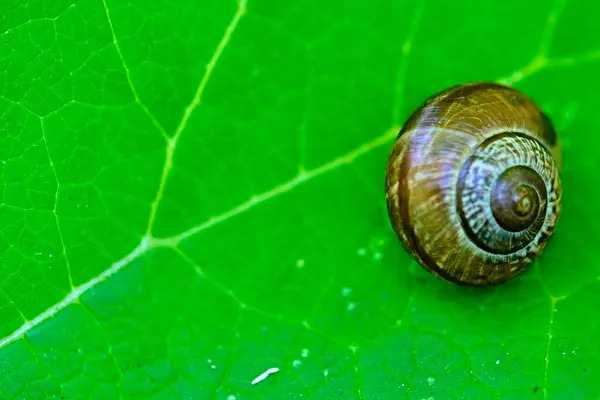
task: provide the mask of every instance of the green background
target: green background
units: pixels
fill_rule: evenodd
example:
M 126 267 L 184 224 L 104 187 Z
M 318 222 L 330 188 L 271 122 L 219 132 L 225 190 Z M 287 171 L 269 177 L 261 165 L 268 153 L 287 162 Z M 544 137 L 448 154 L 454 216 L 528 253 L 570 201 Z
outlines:
M 594 245 L 600 238 L 599 168 L 600 10 L 592 0 L 522 1 L 371 0 L 367 1 L 167 0 L 1 0 L 0 13 L 0 399 L 409 399 L 500 398 L 592 399 L 600 397 L 599 264 Z M 456 287 L 431 276 L 406 256 L 387 221 L 384 194 L 384 173 L 390 146 L 404 120 L 426 97 L 453 84 L 476 80 L 502 81 L 525 91 L 549 113 L 563 142 L 563 213 L 552 241 L 530 270 L 507 284 L 488 289 Z M 254 386 L 251 381 L 270 367 L 280 370 Z

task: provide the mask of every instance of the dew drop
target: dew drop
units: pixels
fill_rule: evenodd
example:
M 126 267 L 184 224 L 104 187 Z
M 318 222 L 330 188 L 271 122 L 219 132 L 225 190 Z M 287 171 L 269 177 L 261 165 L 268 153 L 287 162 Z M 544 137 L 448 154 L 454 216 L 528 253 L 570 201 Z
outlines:
M 301 349 L 301 356 L 303 357 L 307 357 L 309 353 L 309 350 L 305 348 L 303 349 Z

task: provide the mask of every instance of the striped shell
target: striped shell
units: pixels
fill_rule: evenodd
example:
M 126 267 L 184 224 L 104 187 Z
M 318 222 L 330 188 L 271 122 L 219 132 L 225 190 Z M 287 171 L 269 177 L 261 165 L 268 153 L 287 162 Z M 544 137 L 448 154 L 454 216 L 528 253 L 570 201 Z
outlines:
M 561 144 L 551 122 L 529 97 L 511 88 L 493 83 L 470 83 L 452 87 L 433 96 L 408 119 L 392 147 L 386 171 L 386 198 L 389 218 L 396 233 L 408 253 L 430 272 L 456 284 L 469 285 L 497 284 L 508 280 L 524 270 L 545 247 L 560 216 L 561 202 L 561 184 L 559 176 L 561 165 Z

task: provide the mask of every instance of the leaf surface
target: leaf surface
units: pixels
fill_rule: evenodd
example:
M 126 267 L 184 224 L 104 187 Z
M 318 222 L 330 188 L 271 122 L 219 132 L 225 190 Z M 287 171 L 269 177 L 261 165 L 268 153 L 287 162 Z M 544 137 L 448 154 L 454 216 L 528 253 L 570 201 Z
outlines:
M 594 247 L 600 233 L 597 175 L 600 153 L 597 137 L 600 52 L 597 26 L 600 10 L 587 0 L 460 2 L 431 1 L 275 1 L 5 0 L 0 5 L 0 399 L 298 399 L 503 398 L 589 399 L 599 397 L 600 351 L 597 346 L 600 273 Z M 548 112 L 563 142 L 563 213 L 553 240 L 531 268 L 512 282 L 493 288 L 458 288 L 431 276 L 411 260 L 398 243 L 386 216 L 383 182 L 389 148 L 405 118 L 430 95 L 454 84 L 478 80 L 500 81 L 527 92 Z

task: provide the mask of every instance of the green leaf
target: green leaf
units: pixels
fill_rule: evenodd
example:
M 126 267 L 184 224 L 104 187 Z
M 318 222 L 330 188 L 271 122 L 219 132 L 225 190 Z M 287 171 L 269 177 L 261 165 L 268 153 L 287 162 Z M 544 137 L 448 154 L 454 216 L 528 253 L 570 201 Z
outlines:
M 589 399 L 600 397 L 599 299 L 599 266 L 593 244 L 600 239 L 600 187 L 595 183 L 600 156 L 597 128 L 600 124 L 598 6 L 585 0 L 525 1 L 343 1 L 187 0 L 2 0 L 0 8 L 0 399 L 290 399 L 503 398 Z M 478 80 L 494 80 L 513 85 L 533 97 L 550 115 L 564 143 L 563 214 L 552 242 L 531 268 L 513 281 L 493 288 L 460 288 L 437 279 L 412 262 L 395 237 L 386 215 L 383 182 L 389 148 L 405 118 L 428 96 L 453 84 Z

